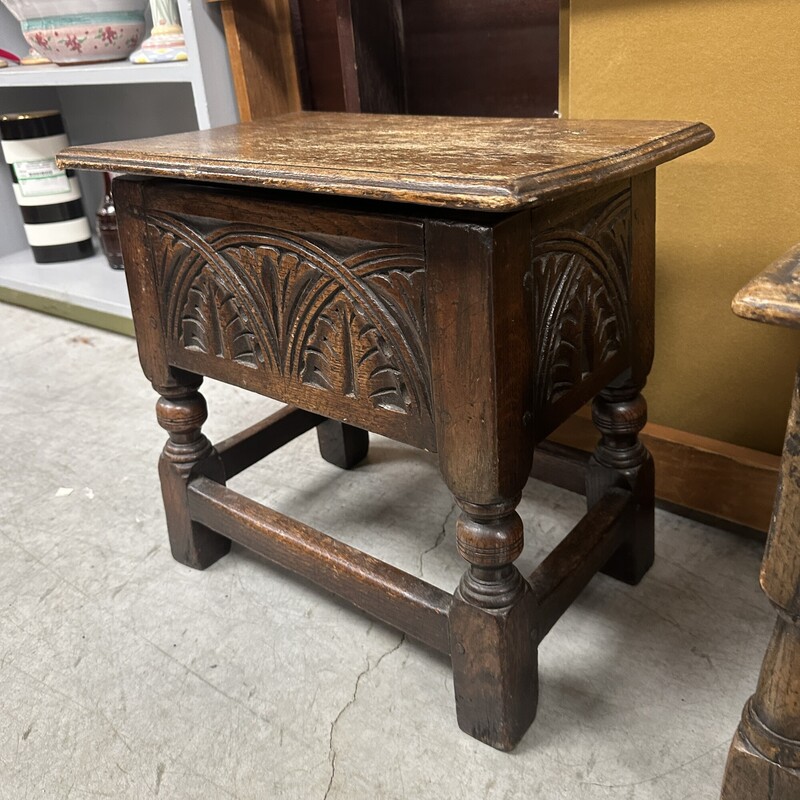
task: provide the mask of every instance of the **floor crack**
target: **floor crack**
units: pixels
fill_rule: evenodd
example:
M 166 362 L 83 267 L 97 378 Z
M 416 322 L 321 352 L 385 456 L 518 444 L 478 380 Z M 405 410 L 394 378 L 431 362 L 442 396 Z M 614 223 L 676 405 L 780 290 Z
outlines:
M 323 800 L 327 800 L 332 787 L 336 772 L 336 760 L 337 754 L 334 744 L 334 737 L 337 724 L 346 711 L 353 706 L 357 698 L 360 683 L 362 678 L 378 668 L 384 659 L 398 650 L 405 641 L 406 635 L 402 634 L 397 644 L 382 654 L 372 666 L 368 660 L 366 668 L 357 676 L 352 696 L 339 712 L 331 724 L 329 740 L 329 760 L 331 767 L 331 772 L 328 784 L 324 795 Z
M 448 525 L 452 516 L 453 516 L 458 507 L 456 502 L 454 501 L 443 522 L 440 530 L 433 545 L 422 552 L 419 557 L 419 573 L 421 577 L 424 577 L 424 570 L 423 561 L 424 557 L 439 547 L 442 543 L 446 535 Z

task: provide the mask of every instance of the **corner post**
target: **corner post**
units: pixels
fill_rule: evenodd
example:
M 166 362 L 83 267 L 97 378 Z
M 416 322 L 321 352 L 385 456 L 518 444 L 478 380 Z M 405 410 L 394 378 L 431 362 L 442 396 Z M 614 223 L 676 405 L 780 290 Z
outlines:
M 202 382 L 202 377 L 174 369 L 171 382 L 154 386 L 161 396 L 156 405 L 158 423 L 170 434 L 159 460 L 159 471 L 172 556 L 179 562 L 196 569 L 205 569 L 227 553 L 230 548 L 230 540 L 192 520 L 188 505 L 187 490 L 190 480 L 198 475 L 204 475 L 224 485 L 225 481 L 224 465 L 201 429 L 207 417 L 206 399 L 197 391 Z
M 442 475 L 463 511 L 456 525 L 458 551 L 469 564 L 452 601 L 449 619 L 457 714 L 460 728 L 479 740 L 501 750 L 513 750 L 535 717 L 538 695 L 536 621 L 532 591 L 513 563 L 523 549 L 523 524 L 515 509 L 530 471 L 533 452 L 532 304 L 524 286 L 530 263 L 531 232 L 529 212 L 481 224 L 439 221 L 426 223 L 428 322 L 436 412 L 437 444 Z

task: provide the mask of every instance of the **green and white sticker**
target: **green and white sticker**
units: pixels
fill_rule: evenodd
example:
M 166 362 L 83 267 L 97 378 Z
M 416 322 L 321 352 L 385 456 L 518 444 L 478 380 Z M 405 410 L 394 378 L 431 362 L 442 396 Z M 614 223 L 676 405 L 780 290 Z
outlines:
M 67 193 L 71 191 L 70 182 L 65 171 L 58 169 L 54 158 L 50 158 L 32 161 L 19 161 L 13 165 L 20 191 L 23 197 L 39 197 Z

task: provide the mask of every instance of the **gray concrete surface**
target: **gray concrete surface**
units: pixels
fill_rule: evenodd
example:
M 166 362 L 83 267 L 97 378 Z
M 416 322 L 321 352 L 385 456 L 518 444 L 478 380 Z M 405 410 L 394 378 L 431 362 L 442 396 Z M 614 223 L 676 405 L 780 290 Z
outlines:
M 456 725 L 451 674 L 446 660 L 238 548 L 203 574 L 174 563 L 169 554 L 155 466 L 164 435 L 154 418 L 155 394 L 140 373 L 133 340 L 0 304 L 0 798 L 32 798 L 414 798 L 629 800 L 717 797 L 726 751 L 743 703 L 752 690 L 774 617 L 757 584 L 760 545 L 669 514 L 658 513 L 658 562 L 640 586 L 634 589 L 598 576 L 541 647 L 539 718 L 513 755 L 498 753 L 462 734 Z M 454 509 L 431 456 L 374 436 L 368 463 L 348 474 L 320 460 L 312 432 L 236 479 L 236 488 L 450 590 L 464 567 L 454 550 Z M 531 567 L 582 515 L 581 497 L 531 481 L 520 508 L 529 540 L 523 561 Z M 208 381 L 209 435 L 216 440 L 260 418 L 276 404 Z

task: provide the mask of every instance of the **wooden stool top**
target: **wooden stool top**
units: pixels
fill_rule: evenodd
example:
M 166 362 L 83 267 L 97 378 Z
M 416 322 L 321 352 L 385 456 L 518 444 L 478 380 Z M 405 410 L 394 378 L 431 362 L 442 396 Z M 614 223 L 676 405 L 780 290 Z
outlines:
M 643 172 L 712 141 L 714 133 L 704 124 L 684 122 L 477 118 L 301 112 L 217 129 L 108 144 L 72 147 L 60 154 L 61 166 L 236 184 L 455 208 L 490 211 L 512 211 L 581 188 Z
M 800 244 L 799 244 L 757 276 L 738 292 L 732 304 L 733 311 L 739 316 L 758 321 L 792 327 L 800 327 Z

